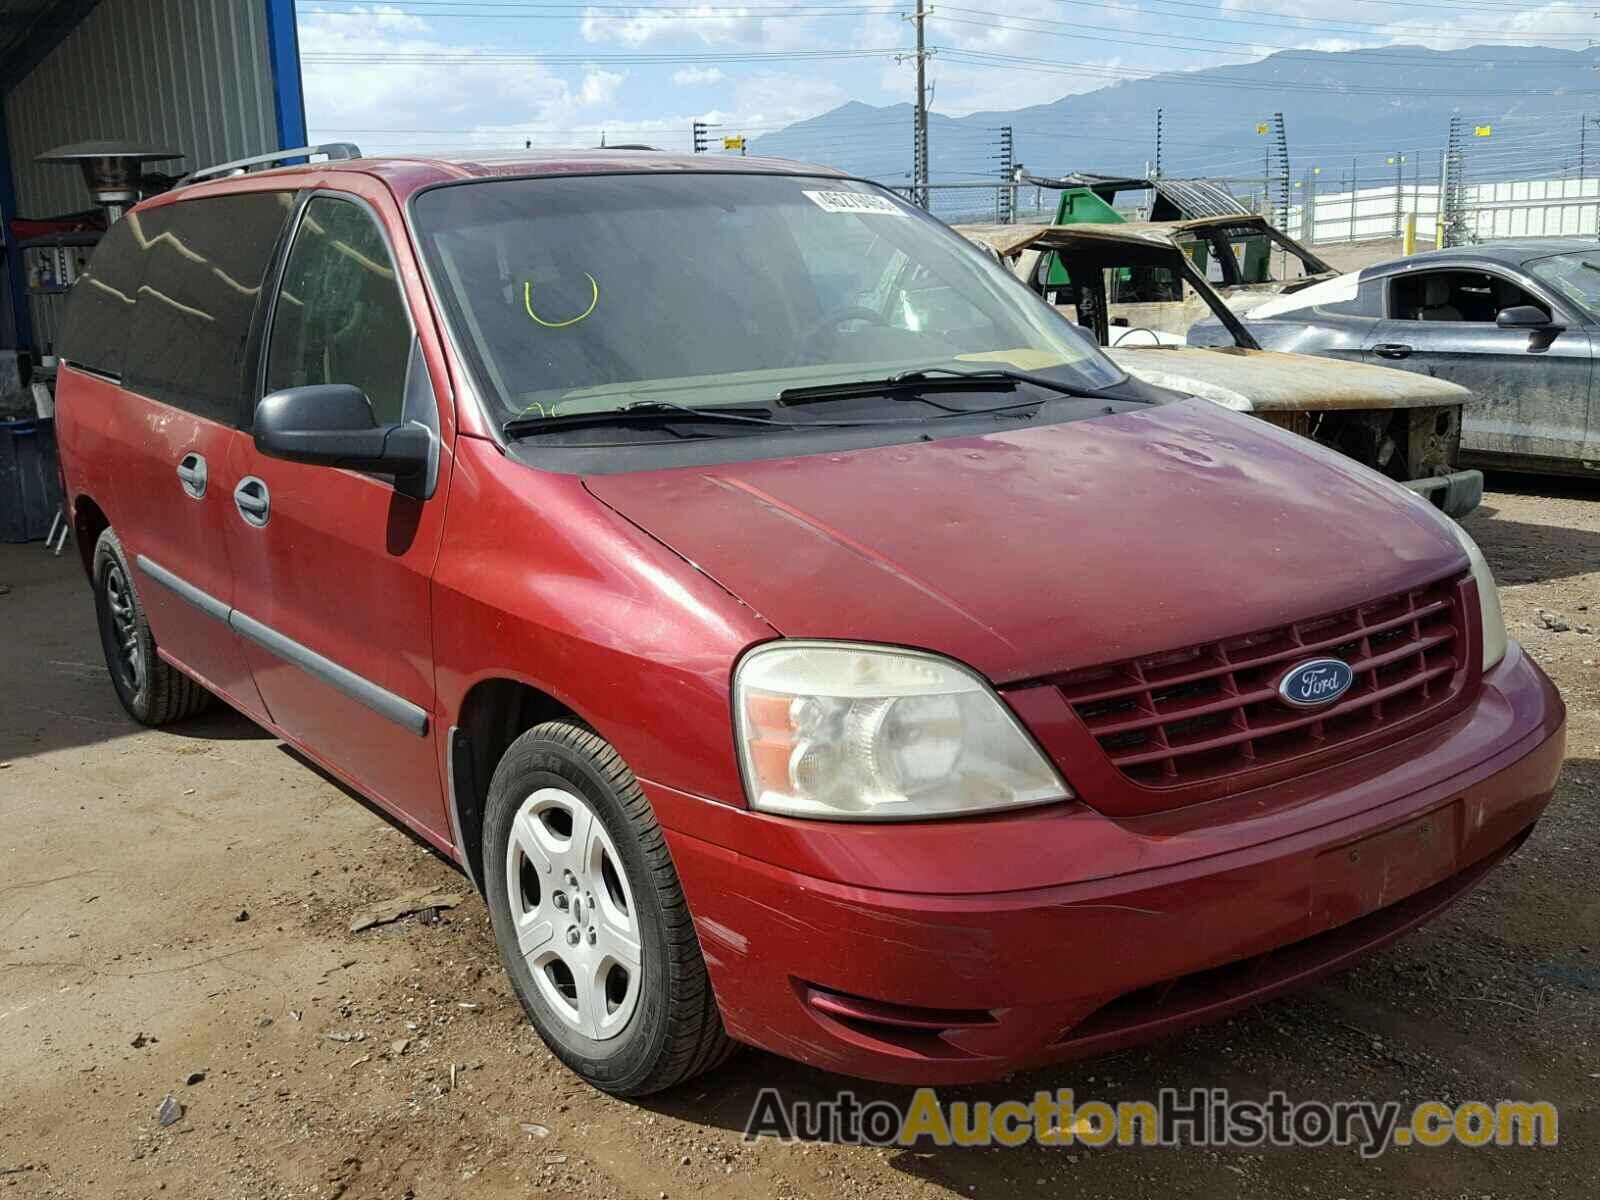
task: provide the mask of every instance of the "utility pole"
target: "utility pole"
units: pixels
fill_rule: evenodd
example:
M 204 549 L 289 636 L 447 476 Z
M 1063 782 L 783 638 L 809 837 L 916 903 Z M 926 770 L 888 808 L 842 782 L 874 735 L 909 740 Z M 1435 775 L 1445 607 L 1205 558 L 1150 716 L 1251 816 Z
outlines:
M 926 62 L 931 53 L 925 47 L 925 23 L 926 15 L 925 0 L 917 0 L 915 13 L 907 18 L 915 24 L 915 52 L 911 55 L 896 55 L 896 62 L 902 62 L 908 57 L 914 58 L 916 67 L 916 100 L 914 122 L 914 138 L 913 201 L 925 209 L 929 208 L 929 187 L 928 120 Z
M 1155 144 L 1154 177 L 1158 179 L 1162 176 L 1163 122 L 1164 110 L 1158 106 L 1156 110 L 1155 123 Z

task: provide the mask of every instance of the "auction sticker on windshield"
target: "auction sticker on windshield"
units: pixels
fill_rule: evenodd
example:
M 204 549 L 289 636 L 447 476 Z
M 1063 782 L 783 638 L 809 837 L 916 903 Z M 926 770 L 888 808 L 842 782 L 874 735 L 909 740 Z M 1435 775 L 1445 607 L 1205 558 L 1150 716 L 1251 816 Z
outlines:
M 826 212 L 835 213 L 904 215 L 902 209 L 887 197 L 866 193 L 843 191 L 824 191 L 806 190 L 802 193 Z

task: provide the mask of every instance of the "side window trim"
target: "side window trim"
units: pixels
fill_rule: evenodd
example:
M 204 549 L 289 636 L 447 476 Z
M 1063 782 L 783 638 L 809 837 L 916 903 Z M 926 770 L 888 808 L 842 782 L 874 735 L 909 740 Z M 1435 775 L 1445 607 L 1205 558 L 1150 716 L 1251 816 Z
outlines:
M 1421 270 L 1394 272 L 1381 278 L 1383 289 L 1383 319 L 1419 324 L 1426 323 L 1412 318 L 1404 318 L 1393 313 L 1393 296 L 1395 284 L 1402 280 L 1440 273 L 1475 273 L 1495 277 L 1515 286 L 1549 308 L 1552 315 L 1571 325 L 1588 325 L 1587 321 L 1573 316 L 1568 308 L 1551 297 L 1538 281 L 1519 279 L 1498 264 L 1480 263 L 1462 263 Z M 1495 325 L 1492 321 L 1463 321 L 1448 323 L 1485 327 Z
M 395 286 L 401 309 L 405 313 L 411 340 L 415 342 L 418 336 L 416 318 L 405 290 L 401 284 L 401 276 L 392 241 L 375 207 L 366 199 L 355 194 L 326 188 L 317 188 L 304 191 L 289 223 L 291 233 L 281 247 L 281 254 L 273 269 L 273 289 L 265 316 L 265 322 L 259 350 L 253 398 L 251 402 L 252 428 L 254 406 L 265 396 L 272 338 L 283 279 L 303 224 L 306 211 L 315 200 L 323 198 L 354 205 L 362 211 L 372 223 L 377 232 L 395 276 Z
M 253 431 L 255 411 L 265 383 L 268 336 L 292 245 L 305 208 L 315 189 L 301 189 L 296 192 L 295 200 L 273 252 L 263 284 L 263 302 L 258 305 L 247 342 L 244 369 L 244 385 L 241 389 L 238 429 L 248 435 Z

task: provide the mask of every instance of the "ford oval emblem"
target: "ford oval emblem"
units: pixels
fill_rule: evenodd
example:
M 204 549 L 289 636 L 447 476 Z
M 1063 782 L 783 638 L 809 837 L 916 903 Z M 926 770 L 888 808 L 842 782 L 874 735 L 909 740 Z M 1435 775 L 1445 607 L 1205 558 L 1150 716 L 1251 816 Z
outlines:
M 1300 663 L 1293 667 L 1283 676 L 1278 685 L 1278 693 L 1285 702 L 1297 708 L 1311 708 L 1323 706 L 1336 700 L 1350 688 L 1355 675 L 1348 664 L 1337 658 L 1319 658 Z

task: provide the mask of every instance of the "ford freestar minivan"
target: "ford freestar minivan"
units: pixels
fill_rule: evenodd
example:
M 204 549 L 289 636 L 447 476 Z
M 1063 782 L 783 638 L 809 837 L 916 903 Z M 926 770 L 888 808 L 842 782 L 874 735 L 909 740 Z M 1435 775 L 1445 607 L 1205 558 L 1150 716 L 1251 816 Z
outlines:
M 966 1082 L 1135 1042 L 1224 1014 L 1349 963 L 1449 906 L 1525 839 L 1552 793 L 1563 752 L 1564 707 L 1546 678 L 1506 635 L 1492 575 L 1471 539 L 1422 500 L 1334 452 L 1253 419 L 1135 381 L 982 250 L 874 185 L 795 164 L 609 151 L 495 159 L 352 159 L 204 178 L 142 204 L 109 231 L 69 299 L 58 416 L 67 489 L 114 685 L 131 716 L 152 726 L 187 716 L 217 693 L 456 860 L 483 891 L 512 987 L 552 1050 L 598 1088 L 635 1095 L 677 1084 L 746 1042 L 838 1072 L 890 1081 Z

